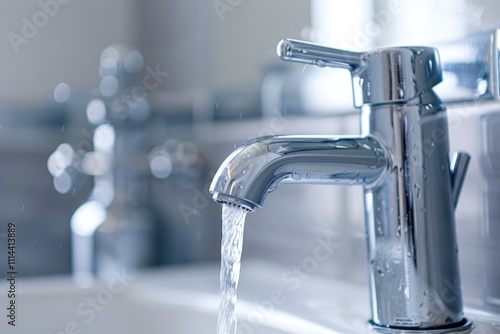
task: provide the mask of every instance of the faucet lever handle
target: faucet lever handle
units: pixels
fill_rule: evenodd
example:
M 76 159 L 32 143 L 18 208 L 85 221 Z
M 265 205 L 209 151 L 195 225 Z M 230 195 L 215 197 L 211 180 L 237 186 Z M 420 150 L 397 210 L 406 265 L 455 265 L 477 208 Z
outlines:
M 362 65 L 362 53 L 348 51 L 327 47 L 321 45 L 290 39 L 284 39 L 277 45 L 277 52 L 279 57 L 283 60 L 309 64 L 316 65 L 322 67 L 331 67 L 348 69 L 348 70 L 353 71 Z
M 324 67 L 342 68 L 351 71 L 355 106 L 360 107 L 364 104 L 399 103 L 406 103 L 422 93 L 429 91 L 442 80 L 439 56 L 436 49 L 428 47 L 394 47 L 369 50 L 361 53 L 336 49 L 306 42 L 289 39 L 284 39 L 278 44 L 277 51 L 279 57 L 283 60 L 309 64 Z

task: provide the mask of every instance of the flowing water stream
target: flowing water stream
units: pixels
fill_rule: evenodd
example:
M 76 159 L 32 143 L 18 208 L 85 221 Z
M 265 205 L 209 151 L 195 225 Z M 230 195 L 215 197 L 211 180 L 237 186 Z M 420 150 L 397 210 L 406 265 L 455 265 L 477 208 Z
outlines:
M 237 321 L 235 310 L 237 295 L 237 290 L 240 273 L 241 258 L 243 241 L 243 235 L 245 219 L 247 212 L 246 210 L 233 205 L 223 204 L 222 213 L 222 232 L 221 255 L 220 290 L 220 299 L 217 330 L 217 334 L 236 334 Z

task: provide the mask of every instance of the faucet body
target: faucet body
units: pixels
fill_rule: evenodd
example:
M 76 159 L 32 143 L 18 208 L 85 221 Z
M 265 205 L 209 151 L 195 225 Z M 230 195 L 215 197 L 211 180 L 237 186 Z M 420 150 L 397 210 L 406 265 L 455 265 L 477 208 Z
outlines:
M 410 47 L 379 49 L 363 53 L 348 52 L 293 40 L 284 40 L 278 46 L 278 55 L 285 60 L 349 69 L 352 73 L 355 105 L 361 108 L 361 135 L 357 137 L 309 136 L 274 136 L 259 138 L 244 144 L 233 152 L 221 166 L 212 183 L 210 189 L 216 201 L 236 205 L 251 211 L 262 206 L 266 197 L 280 182 L 364 185 L 364 190 L 372 318 L 370 322 L 374 329 L 382 332 L 419 333 L 468 333 L 473 324 L 464 317 L 460 280 L 454 212 L 470 156 L 458 152 L 450 162 L 447 115 L 445 107 L 432 88 L 442 80 L 442 70 L 437 50 L 432 48 Z
M 451 182 L 448 135 L 446 112 L 435 95 L 423 105 L 419 99 L 411 104 L 392 104 L 364 107 L 362 111 L 362 131 L 380 139 L 390 152 L 391 164 L 383 182 L 375 186 L 366 185 L 364 190 L 368 252 L 368 267 L 371 296 L 372 322 L 379 326 L 427 328 L 443 327 L 464 322 L 454 214 L 453 190 Z

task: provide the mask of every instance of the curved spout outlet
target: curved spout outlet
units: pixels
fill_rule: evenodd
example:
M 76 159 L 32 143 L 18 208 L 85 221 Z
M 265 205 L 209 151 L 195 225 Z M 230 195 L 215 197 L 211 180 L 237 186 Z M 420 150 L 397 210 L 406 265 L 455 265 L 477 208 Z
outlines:
M 244 144 L 238 148 L 223 162 L 214 178 L 210 187 L 214 200 L 220 203 L 227 203 L 239 206 L 251 211 L 261 207 L 269 193 L 276 189 L 280 183 L 328 184 L 350 185 L 361 184 L 367 185 L 376 184 L 390 167 L 390 156 L 388 150 L 376 139 L 372 137 L 295 136 L 268 136 L 255 139 Z

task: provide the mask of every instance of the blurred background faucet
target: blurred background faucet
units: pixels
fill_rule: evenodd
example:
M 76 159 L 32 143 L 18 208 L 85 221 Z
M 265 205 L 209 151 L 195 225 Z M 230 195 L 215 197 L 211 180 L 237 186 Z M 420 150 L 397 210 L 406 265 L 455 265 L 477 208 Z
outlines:
M 394 330 L 431 330 L 436 333 L 469 332 L 473 324 L 464 318 L 454 212 L 470 158 L 468 154 L 456 153 L 450 162 L 448 123 L 444 104 L 432 89 L 442 81 L 443 70 L 437 49 L 422 47 L 397 47 L 377 49 L 363 53 L 345 51 L 294 40 L 283 40 L 278 46 L 278 55 L 284 60 L 316 65 L 347 69 L 352 73 L 355 105 L 361 109 L 362 137 L 304 136 L 272 136 L 255 139 L 242 145 L 229 156 L 219 169 L 210 188 L 216 202 L 235 205 L 251 211 L 262 206 L 269 193 L 275 190 L 280 183 L 345 184 L 360 184 L 364 186 L 369 278 L 373 327 L 383 332 Z M 446 46 L 452 50 L 443 67 L 458 78 L 453 83 L 456 88 L 463 86 L 474 92 L 459 97 L 455 96 L 447 101 L 465 101 L 490 100 L 498 97 L 498 30 L 494 29 Z
M 150 197 L 150 185 L 152 176 L 170 183 L 171 188 L 195 187 L 201 180 L 205 168 L 205 164 L 196 145 L 171 138 L 165 144 L 151 149 L 151 139 L 148 135 L 153 117 L 147 96 L 149 91 L 158 86 L 168 73 L 147 67 L 142 81 L 135 79 L 143 68 L 144 62 L 142 55 L 136 50 L 126 45 L 112 45 L 102 52 L 99 70 L 101 81 L 98 91 L 91 93 L 86 106 L 86 120 L 93 130 L 85 132 L 91 141 L 81 147 L 73 149 L 68 143 L 62 143 L 48 159 L 48 169 L 54 177 L 54 185 L 59 192 L 66 193 L 81 185 L 85 176 L 91 176 L 93 185 L 88 200 L 77 209 L 71 219 L 72 271 L 75 278 L 82 282 L 97 277 L 105 279 L 122 270 L 134 271 L 157 263 L 157 236 L 159 229 Z M 57 86 L 54 95 L 61 103 L 67 104 L 72 102 L 70 86 L 62 83 Z M 75 104 L 85 99 L 85 94 L 81 92 L 73 98 Z
M 135 76 L 143 69 L 143 57 L 138 51 L 123 45 L 114 45 L 105 49 L 101 55 L 99 73 L 101 80 L 98 92 L 90 94 L 86 108 L 86 118 L 92 130 L 88 132 L 91 138 L 87 150 L 73 149 L 69 144 L 61 144 L 49 158 L 48 166 L 55 179 L 55 184 L 62 193 L 75 187 L 75 181 L 68 177 L 68 170 L 77 170 L 76 178 L 81 178 L 81 174 L 93 177 L 93 187 L 87 201 L 75 211 L 71 219 L 72 263 L 72 271 L 76 279 L 90 279 L 96 276 L 105 278 L 124 269 L 135 270 L 152 264 L 154 257 L 154 220 L 149 206 L 149 176 L 147 127 L 150 120 L 150 107 L 146 97 L 146 87 L 136 85 Z M 59 84 L 54 95 L 65 103 L 71 103 L 70 88 Z M 64 99 L 60 98 L 66 88 L 68 92 Z

